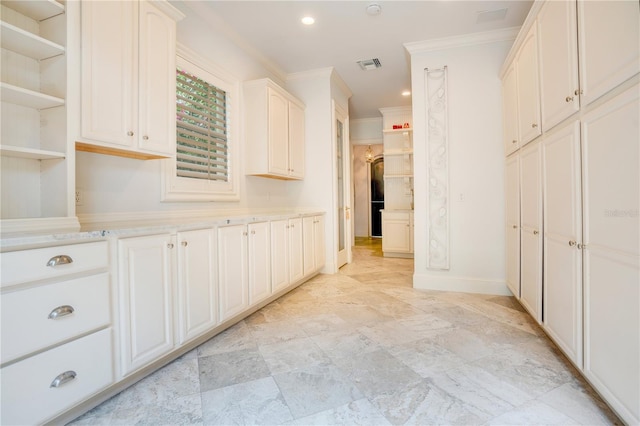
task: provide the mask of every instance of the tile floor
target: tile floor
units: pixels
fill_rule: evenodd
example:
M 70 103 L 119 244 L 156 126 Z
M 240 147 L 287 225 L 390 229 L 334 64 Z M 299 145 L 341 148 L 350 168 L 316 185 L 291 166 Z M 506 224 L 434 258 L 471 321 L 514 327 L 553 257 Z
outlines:
M 455 293 L 418 291 L 411 288 L 413 260 L 382 258 L 378 241 L 361 240 L 354 250 L 354 262 L 342 268 L 338 274 L 318 276 L 74 421 L 73 425 L 92 424 L 204 425 L 259 424 L 343 425 L 430 424 L 580 424 L 622 424 L 576 372 L 513 298 Z

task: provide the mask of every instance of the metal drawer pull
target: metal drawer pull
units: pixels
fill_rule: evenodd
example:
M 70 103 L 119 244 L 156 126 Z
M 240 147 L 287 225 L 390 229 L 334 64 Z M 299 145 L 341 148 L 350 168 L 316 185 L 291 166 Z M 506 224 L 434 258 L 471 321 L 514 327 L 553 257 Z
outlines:
M 52 381 L 50 387 L 53 388 L 57 388 L 66 383 L 76 378 L 77 374 L 75 371 L 70 370 L 60 374 Z
M 570 240 L 568 243 L 570 247 L 576 246 L 576 241 Z
M 49 315 L 48 314 L 48 319 L 52 319 L 54 320 L 71 314 L 74 312 L 74 308 L 72 306 L 68 305 L 64 305 L 58 307 L 51 311 Z
M 64 255 L 53 256 L 47 263 L 46 266 L 53 267 L 60 265 L 66 264 L 70 264 L 74 261 L 73 260 L 70 256 Z

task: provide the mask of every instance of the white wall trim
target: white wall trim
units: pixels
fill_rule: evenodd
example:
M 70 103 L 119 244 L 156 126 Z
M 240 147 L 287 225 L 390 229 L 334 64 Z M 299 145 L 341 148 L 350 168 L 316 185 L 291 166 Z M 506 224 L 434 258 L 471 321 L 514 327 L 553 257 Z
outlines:
M 433 274 L 423 273 L 416 273 L 413 277 L 413 287 L 416 289 L 446 291 L 470 293 L 498 295 L 513 296 L 504 281 L 499 281 L 482 279 L 465 277 L 451 277 Z
M 511 27 L 509 28 L 461 35 L 416 42 L 412 42 L 404 43 L 404 47 L 411 55 L 439 50 L 456 48 L 505 41 L 510 41 L 515 40 L 520 29 L 519 27 Z
M 353 94 L 351 90 L 346 83 L 333 67 L 332 66 L 331 80 L 342 92 L 345 96 L 346 98 L 350 98 Z

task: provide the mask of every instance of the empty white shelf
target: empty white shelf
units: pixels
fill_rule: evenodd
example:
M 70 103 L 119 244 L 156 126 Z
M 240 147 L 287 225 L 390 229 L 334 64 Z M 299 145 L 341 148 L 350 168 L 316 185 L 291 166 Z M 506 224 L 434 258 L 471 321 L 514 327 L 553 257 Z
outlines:
M 65 9 L 64 5 L 54 0 L 3 0 L 3 5 L 4 5 L 16 11 L 37 21 L 39 21 L 64 13 Z
M 43 59 L 62 54 L 64 53 L 65 48 L 58 44 L 5 22 L 0 22 L 1 32 L 2 47 L 37 60 Z
M 61 152 L 52 151 L 37 149 L 5 145 L 0 145 L 0 155 L 8 157 L 14 157 L 32 159 L 38 160 L 61 159 L 65 159 L 65 154 Z
M 44 94 L 2 82 L 0 83 L 1 91 L 1 98 L 2 102 L 7 102 L 24 106 L 37 109 L 44 109 L 64 105 L 64 99 Z
M 411 128 L 403 128 L 401 129 L 385 129 L 384 128 L 383 133 L 399 133 L 408 132 L 412 132 L 413 129 Z

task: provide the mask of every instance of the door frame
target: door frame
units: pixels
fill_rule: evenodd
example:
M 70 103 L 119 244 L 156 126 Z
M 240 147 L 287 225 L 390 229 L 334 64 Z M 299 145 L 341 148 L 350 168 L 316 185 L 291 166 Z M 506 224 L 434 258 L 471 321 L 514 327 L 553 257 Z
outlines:
M 334 245 L 334 257 L 337 270 L 344 265 L 352 262 L 353 224 L 352 218 L 353 214 L 352 209 L 352 188 L 353 181 L 351 164 L 352 158 L 352 149 L 349 138 L 349 119 L 347 111 L 344 109 L 332 99 L 332 135 L 333 191 L 333 201 L 335 218 L 334 229 L 335 244 Z M 344 215 L 345 219 L 344 234 L 345 247 L 343 251 L 338 251 L 339 231 L 339 221 L 342 219 L 337 209 L 339 204 L 337 189 L 338 182 L 337 157 L 337 120 L 342 121 L 343 125 L 342 133 L 343 173 L 342 172 L 343 180 Z

